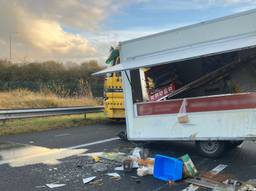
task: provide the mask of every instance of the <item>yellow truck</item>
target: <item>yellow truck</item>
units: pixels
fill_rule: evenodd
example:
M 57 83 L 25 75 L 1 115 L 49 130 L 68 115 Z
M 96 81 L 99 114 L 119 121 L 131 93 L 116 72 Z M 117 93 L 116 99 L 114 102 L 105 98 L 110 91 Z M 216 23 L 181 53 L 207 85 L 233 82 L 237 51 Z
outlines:
M 124 103 L 124 98 L 122 81 L 121 72 L 116 72 L 118 73 L 111 73 L 107 74 L 104 83 L 104 112 L 107 118 L 111 119 L 112 120 L 122 120 L 125 118 Z M 119 47 L 115 47 L 115 48 L 111 47 L 110 50 L 110 54 L 106 61 L 106 64 L 115 65 L 119 64 L 120 63 L 119 54 Z
M 123 90 L 121 73 L 113 73 L 111 74 L 106 76 L 104 83 L 104 112 L 107 118 L 114 120 L 122 120 L 125 118 L 124 103 L 124 97 Z

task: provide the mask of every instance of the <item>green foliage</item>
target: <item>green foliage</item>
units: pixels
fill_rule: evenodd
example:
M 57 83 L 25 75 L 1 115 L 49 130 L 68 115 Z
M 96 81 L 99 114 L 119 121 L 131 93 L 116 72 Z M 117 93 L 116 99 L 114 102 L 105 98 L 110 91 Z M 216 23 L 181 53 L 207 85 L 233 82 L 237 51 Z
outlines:
M 97 77 L 91 76 L 91 74 L 102 69 L 102 67 L 98 65 L 96 61 L 91 61 L 85 62 L 81 64 L 71 63 L 64 64 L 53 61 L 49 61 L 40 63 L 18 64 L 13 64 L 7 61 L 0 60 L 0 90 L 11 90 L 20 88 L 24 89 L 28 89 L 34 91 L 49 91 L 54 93 L 62 97 L 71 96 L 89 96 L 102 97 L 103 93 L 103 85 L 104 79 L 101 77 Z

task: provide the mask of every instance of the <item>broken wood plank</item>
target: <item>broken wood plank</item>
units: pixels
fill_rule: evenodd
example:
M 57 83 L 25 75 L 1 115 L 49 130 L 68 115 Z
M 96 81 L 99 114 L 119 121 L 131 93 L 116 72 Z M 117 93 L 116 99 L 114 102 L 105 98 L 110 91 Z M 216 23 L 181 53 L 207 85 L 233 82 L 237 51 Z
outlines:
M 213 189 L 217 187 L 221 187 L 224 188 L 228 187 L 228 186 L 222 183 L 217 182 L 208 180 L 203 178 L 195 178 L 191 179 L 186 179 L 185 181 L 188 183 L 195 184 L 193 185 L 201 186 L 207 188 Z

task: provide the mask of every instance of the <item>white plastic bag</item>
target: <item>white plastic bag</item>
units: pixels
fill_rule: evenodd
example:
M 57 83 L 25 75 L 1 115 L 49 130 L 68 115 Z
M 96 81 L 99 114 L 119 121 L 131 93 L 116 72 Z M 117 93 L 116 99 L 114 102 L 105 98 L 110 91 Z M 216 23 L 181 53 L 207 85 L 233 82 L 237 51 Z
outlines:
M 142 149 L 138 147 L 135 147 L 132 152 L 132 155 L 129 157 L 132 159 L 133 163 L 133 168 L 138 168 L 139 167 L 138 162 L 139 159 L 141 159 L 140 153 L 142 152 Z
M 140 176 L 153 175 L 153 166 L 149 166 L 145 167 L 147 166 L 141 166 L 143 167 L 139 167 L 137 170 L 137 175 Z
M 189 120 L 188 115 L 186 109 L 186 108 L 188 104 L 186 99 L 183 99 L 183 101 L 180 108 L 179 112 L 177 116 L 179 124 L 180 123 L 188 123 Z

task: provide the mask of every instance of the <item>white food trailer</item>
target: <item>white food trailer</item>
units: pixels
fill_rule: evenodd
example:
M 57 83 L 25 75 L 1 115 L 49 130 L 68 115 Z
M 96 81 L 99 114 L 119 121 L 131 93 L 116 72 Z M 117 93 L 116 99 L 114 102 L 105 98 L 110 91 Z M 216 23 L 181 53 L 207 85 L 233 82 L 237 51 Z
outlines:
M 256 9 L 217 19 L 188 26 L 119 43 L 121 64 L 99 71 L 96 75 L 121 71 L 124 86 L 127 136 L 130 141 L 194 141 L 200 153 L 209 157 L 218 157 L 228 146 L 240 144 L 244 140 L 256 140 L 256 22 Z M 175 76 L 175 80 L 182 81 L 176 87 L 172 87 L 174 79 L 170 76 Z M 154 86 L 150 88 L 148 83 L 149 79 L 154 79 Z M 173 79 L 171 83 L 163 84 L 169 79 Z

